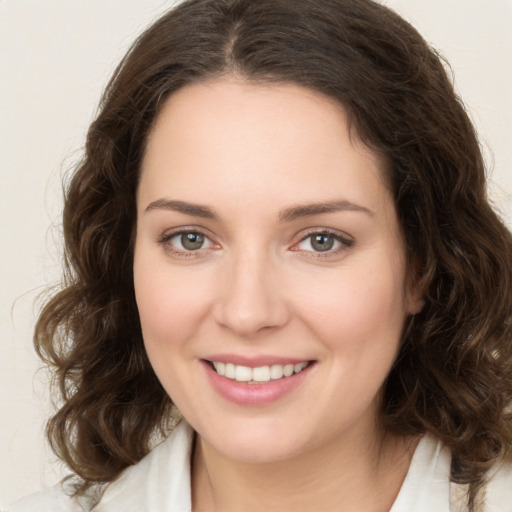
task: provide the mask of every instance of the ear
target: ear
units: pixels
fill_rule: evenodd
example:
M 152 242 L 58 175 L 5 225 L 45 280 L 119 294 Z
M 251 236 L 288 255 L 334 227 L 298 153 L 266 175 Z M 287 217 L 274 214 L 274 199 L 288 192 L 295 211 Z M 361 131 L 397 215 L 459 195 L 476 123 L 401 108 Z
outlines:
M 418 314 L 423 308 L 425 304 L 425 301 L 422 294 L 420 293 L 418 288 L 416 286 L 416 289 L 412 290 L 408 293 L 407 300 L 407 306 L 406 310 L 407 314 L 412 315 Z
M 412 315 L 418 314 L 423 308 L 425 304 L 425 300 L 423 296 L 423 287 L 421 283 L 421 275 L 419 262 L 413 261 L 410 265 L 407 282 L 406 283 L 406 310 L 407 314 Z

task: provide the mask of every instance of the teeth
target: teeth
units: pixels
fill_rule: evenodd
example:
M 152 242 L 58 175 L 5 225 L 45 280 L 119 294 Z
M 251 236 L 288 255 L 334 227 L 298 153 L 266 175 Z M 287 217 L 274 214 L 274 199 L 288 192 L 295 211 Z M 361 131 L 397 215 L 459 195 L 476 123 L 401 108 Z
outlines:
M 233 379 L 235 379 L 235 365 L 230 363 L 227 363 L 225 367 L 225 371 L 224 375 L 228 378 Z
M 284 366 L 283 372 L 285 377 L 288 377 L 292 375 L 294 371 L 294 365 L 292 364 L 288 364 Z
M 284 369 L 282 365 L 272 365 L 270 368 L 270 378 L 273 380 L 281 379 L 283 377 L 284 373 Z
M 253 372 L 251 368 L 250 367 L 240 366 L 236 365 L 238 366 L 235 366 L 235 380 L 239 382 L 247 382 L 251 381 L 253 376 Z
M 269 366 L 264 366 L 262 367 L 258 367 L 253 369 L 252 372 L 252 380 L 260 382 L 266 382 L 270 381 L 271 377 L 271 374 Z
M 280 379 L 284 377 L 289 377 L 295 373 L 299 373 L 307 367 L 309 363 L 305 362 L 294 364 L 265 366 L 253 368 L 239 365 L 235 365 L 231 363 L 213 362 L 213 366 L 218 374 L 239 382 L 267 382 Z
M 219 375 L 225 375 L 225 364 L 221 362 L 215 362 L 217 363 L 213 363 L 215 369 Z
M 294 366 L 294 372 L 297 373 L 301 372 L 308 364 L 307 362 L 301 362 L 303 363 L 299 363 Z

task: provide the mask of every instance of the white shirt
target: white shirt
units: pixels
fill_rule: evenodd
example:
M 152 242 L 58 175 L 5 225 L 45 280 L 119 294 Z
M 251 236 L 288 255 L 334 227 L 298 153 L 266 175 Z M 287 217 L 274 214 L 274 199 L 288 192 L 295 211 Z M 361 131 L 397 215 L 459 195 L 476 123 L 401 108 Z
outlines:
M 60 483 L 53 487 L 31 494 L 12 505 L 6 512 L 189 512 L 191 508 L 190 462 L 194 431 L 184 420 L 174 430 L 170 437 L 135 465 L 128 468 L 113 483 L 109 484 L 97 505 L 98 488 L 89 490 L 85 496 L 76 498 L 70 497 L 73 491 L 70 484 Z M 420 441 L 416 449 L 403 485 L 390 512 L 458 512 L 463 510 L 458 499 L 463 493 L 465 487 L 450 484 L 450 453 L 441 443 L 426 434 Z M 512 464 L 495 470 L 485 492 L 486 505 L 482 512 L 512 512 Z

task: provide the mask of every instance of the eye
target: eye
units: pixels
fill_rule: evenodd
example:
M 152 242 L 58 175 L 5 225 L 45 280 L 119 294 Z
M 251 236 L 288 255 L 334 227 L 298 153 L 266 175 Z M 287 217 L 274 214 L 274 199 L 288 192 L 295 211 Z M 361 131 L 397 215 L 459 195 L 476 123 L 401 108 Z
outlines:
M 205 243 L 206 238 L 203 234 L 195 232 L 188 232 L 175 235 L 170 241 L 180 248 L 189 251 L 195 251 L 201 249 Z
M 175 253 L 191 253 L 210 248 L 215 244 L 204 234 L 198 231 L 188 230 L 190 231 L 181 231 L 172 233 L 163 237 L 160 241 L 167 249 Z
M 345 248 L 347 248 L 353 245 L 353 241 L 338 234 L 325 231 L 313 232 L 304 237 L 299 243 L 295 245 L 293 250 L 320 253 L 334 253 Z
M 317 234 L 311 235 L 304 241 L 314 250 L 320 252 L 324 252 L 332 250 L 336 243 L 340 244 L 335 239 L 333 235 L 321 233 Z

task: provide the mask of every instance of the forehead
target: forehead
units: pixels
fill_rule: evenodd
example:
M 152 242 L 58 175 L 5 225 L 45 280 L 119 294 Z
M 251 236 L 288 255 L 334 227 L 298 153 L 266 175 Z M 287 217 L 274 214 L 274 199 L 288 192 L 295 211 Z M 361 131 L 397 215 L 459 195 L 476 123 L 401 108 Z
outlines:
M 382 164 L 379 158 L 350 133 L 346 114 L 342 106 L 335 100 L 300 86 L 288 84 L 260 84 L 229 78 L 186 86 L 171 96 L 164 105 L 151 132 L 142 166 L 139 198 L 148 201 L 165 192 L 192 200 L 208 199 L 208 191 L 225 191 L 224 200 L 234 202 L 237 197 L 249 204 L 258 194 L 281 201 L 296 202 L 336 199 L 348 192 L 352 201 L 368 200 L 368 195 L 381 196 L 383 192 Z

